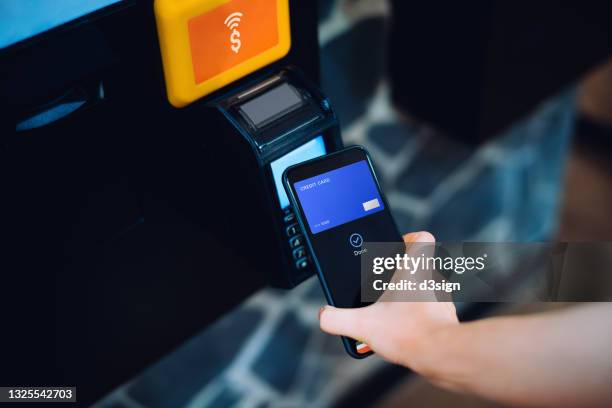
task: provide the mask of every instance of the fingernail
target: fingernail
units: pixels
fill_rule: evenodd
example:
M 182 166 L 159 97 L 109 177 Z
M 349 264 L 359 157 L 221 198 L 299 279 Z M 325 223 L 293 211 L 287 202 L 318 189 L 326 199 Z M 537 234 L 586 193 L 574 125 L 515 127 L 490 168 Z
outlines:
M 418 231 L 420 232 L 416 232 L 412 241 L 412 242 L 419 243 L 427 241 L 425 238 L 428 235 L 423 231 Z
M 419 241 L 420 232 L 414 232 L 408 235 L 409 239 L 407 242 L 410 243 L 414 243 Z

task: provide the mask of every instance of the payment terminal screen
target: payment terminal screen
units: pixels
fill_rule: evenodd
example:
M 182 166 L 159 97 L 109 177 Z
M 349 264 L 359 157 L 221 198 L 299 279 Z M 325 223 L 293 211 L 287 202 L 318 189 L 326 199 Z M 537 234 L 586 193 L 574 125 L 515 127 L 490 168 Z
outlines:
M 271 169 L 281 208 L 285 208 L 289 206 L 289 200 L 284 188 L 282 180 L 282 174 L 287 167 L 294 165 L 313 158 L 325 155 L 326 151 L 323 136 L 319 136 L 292 151 L 271 163 Z
M 0 0 L 0 49 L 31 37 L 112 4 L 122 0 L 63 0 L 59 1 L 41 0 Z
M 294 183 L 294 187 L 311 231 L 315 234 L 383 210 L 384 205 L 367 161 L 363 160 Z

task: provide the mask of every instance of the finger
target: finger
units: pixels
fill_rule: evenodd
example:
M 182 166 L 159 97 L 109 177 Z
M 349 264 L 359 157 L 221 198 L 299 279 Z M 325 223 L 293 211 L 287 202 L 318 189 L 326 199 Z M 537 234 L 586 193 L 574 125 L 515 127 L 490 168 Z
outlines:
M 435 250 L 435 237 L 430 233 L 426 231 L 420 231 L 407 234 L 403 236 L 406 246 L 404 255 L 410 258 L 432 256 Z M 380 298 L 381 301 L 436 301 L 435 293 L 428 291 L 420 291 L 386 291 Z M 395 271 L 392 278 L 392 282 L 400 282 L 404 280 L 410 281 L 416 284 L 432 279 L 432 270 L 421 267 L 415 271 L 401 268 Z
M 417 242 L 426 243 L 435 243 L 436 241 L 434 236 L 430 233 L 426 231 L 419 231 L 421 232 L 416 232 L 405 234 L 403 237 L 405 243 L 413 243 Z
M 350 309 L 342 308 L 337 308 L 330 306 L 324 306 L 320 313 L 320 327 L 325 332 L 334 335 L 340 335 L 350 337 L 355 339 L 364 340 L 367 336 L 367 329 L 365 326 L 365 308 L 354 308 Z

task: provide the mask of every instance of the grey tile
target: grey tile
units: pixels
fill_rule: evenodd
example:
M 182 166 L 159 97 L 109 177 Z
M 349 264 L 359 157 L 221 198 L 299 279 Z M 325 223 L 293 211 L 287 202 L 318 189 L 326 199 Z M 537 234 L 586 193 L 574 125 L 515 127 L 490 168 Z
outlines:
M 315 277 L 310 278 L 309 282 L 310 288 L 306 291 L 305 295 L 305 299 L 318 303 L 324 304 L 326 302 L 324 294 L 319 282 L 318 276 L 313 276 Z
M 260 356 L 253 366 L 253 370 L 257 374 L 270 385 L 281 392 L 287 392 L 295 380 L 304 351 L 305 346 L 310 334 L 310 328 L 305 327 L 293 313 L 288 313 L 282 320 L 274 334 L 263 348 Z
M 147 370 L 132 384 L 128 391 L 131 397 L 148 407 L 175 407 L 183 405 L 199 390 L 222 372 L 225 367 L 232 361 L 249 335 L 255 328 L 263 315 L 258 310 L 240 309 L 218 322 Z
M 401 149 L 409 142 L 414 142 L 414 138 L 417 133 L 417 129 L 406 124 L 400 123 L 386 123 L 382 124 L 376 124 L 371 127 L 368 132 L 368 139 L 385 152 L 390 155 L 396 154 Z
M 397 185 L 397 190 L 419 197 L 428 197 L 439 184 L 448 177 L 469 159 L 475 152 L 474 148 L 446 139 L 441 136 L 433 136 L 428 139 L 415 158 L 405 170 L 403 174 L 398 178 Z
M 461 189 L 442 205 L 431 217 L 426 228 L 432 232 L 438 241 L 459 241 L 467 239 L 475 234 L 494 219 L 501 216 L 504 206 L 504 200 L 509 198 L 500 193 L 500 187 L 505 181 L 505 173 L 488 166 L 478 172 L 471 183 Z
M 236 391 L 229 388 L 224 388 L 208 406 L 211 408 L 225 408 L 234 406 L 242 399 L 243 395 Z

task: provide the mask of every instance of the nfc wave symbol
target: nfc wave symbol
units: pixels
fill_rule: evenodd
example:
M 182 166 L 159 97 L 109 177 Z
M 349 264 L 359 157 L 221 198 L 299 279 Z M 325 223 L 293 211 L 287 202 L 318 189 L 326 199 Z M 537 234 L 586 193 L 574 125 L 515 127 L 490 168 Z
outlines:
M 230 38 L 231 48 L 234 53 L 238 53 L 241 47 L 240 33 L 238 30 L 241 20 L 243 13 L 239 12 L 234 12 L 228 16 L 225 20 L 224 24 L 231 30 Z

